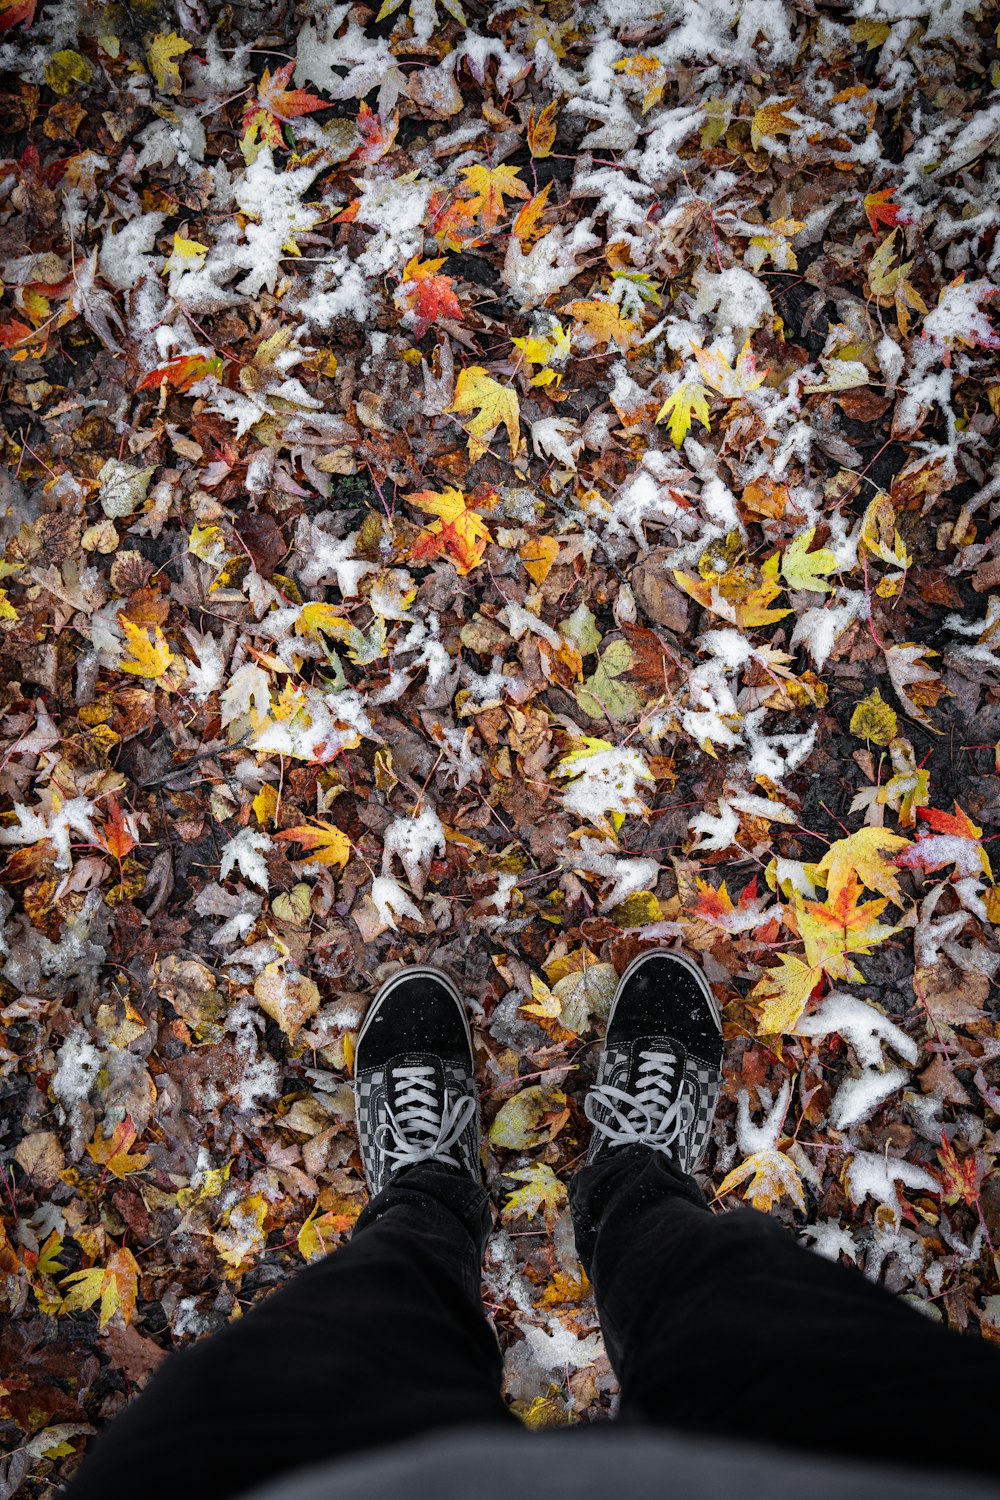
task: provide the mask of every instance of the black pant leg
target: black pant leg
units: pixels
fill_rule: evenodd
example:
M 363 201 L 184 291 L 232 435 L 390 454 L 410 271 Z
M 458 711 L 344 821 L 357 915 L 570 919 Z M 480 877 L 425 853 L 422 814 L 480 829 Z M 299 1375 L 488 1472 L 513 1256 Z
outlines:
M 502 1358 L 495 1335 L 483 1313 L 480 1291 L 480 1261 L 491 1221 L 486 1190 L 448 1167 L 426 1163 L 407 1169 L 365 1208 L 350 1243 L 305 1268 L 236 1323 L 166 1360 L 149 1385 L 99 1437 L 67 1490 L 68 1500 L 174 1500 L 192 1491 L 221 1500 L 295 1467 L 414 1437 L 436 1427 L 518 1423 L 501 1398 Z
M 830 1262 L 802 1246 L 777 1221 L 745 1207 L 713 1215 L 696 1184 L 660 1154 L 633 1145 L 578 1173 L 571 1190 L 578 1249 L 594 1289 L 608 1352 L 622 1387 L 622 1419 L 660 1424 L 687 1431 L 886 1461 L 997 1473 L 993 1416 L 1000 1400 L 1000 1351 L 978 1339 L 939 1326 L 850 1267 Z

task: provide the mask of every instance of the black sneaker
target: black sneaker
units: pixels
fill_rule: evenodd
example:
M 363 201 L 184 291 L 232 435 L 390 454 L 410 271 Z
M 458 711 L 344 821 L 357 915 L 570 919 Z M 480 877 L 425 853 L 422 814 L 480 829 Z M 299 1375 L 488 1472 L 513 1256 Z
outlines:
M 640 1143 L 670 1156 L 686 1173 L 693 1171 L 709 1134 L 721 1085 L 723 1040 L 720 1014 L 709 985 L 695 962 L 677 952 L 653 951 L 639 955 L 621 977 L 611 1008 L 596 1080 L 587 1097 L 584 1110 L 594 1126 L 587 1162 L 596 1162 L 620 1146 Z
M 411 1164 L 432 1160 L 463 1169 L 480 1181 L 482 1173 L 479 1115 L 470 1029 L 461 997 L 447 976 L 429 966 L 412 966 L 399 971 L 380 988 L 365 1017 L 356 1042 L 354 1087 L 360 1152 L 370 1192 L 376 1195 L 396 1172 Z

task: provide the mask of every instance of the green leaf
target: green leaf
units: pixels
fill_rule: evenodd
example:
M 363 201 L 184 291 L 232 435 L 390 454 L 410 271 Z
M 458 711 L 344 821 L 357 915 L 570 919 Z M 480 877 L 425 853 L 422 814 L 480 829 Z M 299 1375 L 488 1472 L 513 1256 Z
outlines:
M 815 535 L 816 527 L 811 527 L 794 538 L 782 555 L 781 566 L 782 574 L 787 584 L 793 588 L 821 592 L 831 591 L 832 586 L 824 580 L 823 575 L 833 572 L 838 566 L 836 556 L 830 549 L 822 548 L 813 553 L 808 550 Z
M 504 1103 L 490 1127 L 489 1138 L 492 1144 L 503 1149 L 521 1151 L 533 1148 L 553 1138 L 563 1126 L 568 1116 L 565 1093 L 553 1086 L 535 1085 L 524 1089 Z
M 597 669 L 576 692 L 577 701 L 585 712 L 595 719 L 606 715 L 614 720 L 625 720 L 641 710 L 643 701 L 638 692 L 622 678 L 632 665 L 633 651 L 626 641 L 615 641 L 608 646 L 601 658 Z
M 601 632 L 597 629 L 595 616 L 585 604 L 581 604 L 572 614 L 558 623 L 559 633 L 576 647 L 582 657 L 592 654 L 598 649 L 602 639 Z

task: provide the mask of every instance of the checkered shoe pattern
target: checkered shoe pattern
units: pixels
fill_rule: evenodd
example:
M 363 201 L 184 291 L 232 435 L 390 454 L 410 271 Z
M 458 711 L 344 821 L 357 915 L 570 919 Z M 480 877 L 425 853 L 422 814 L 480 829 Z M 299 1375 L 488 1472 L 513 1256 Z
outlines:
M 596 1161 L 621 1142 L 610 1138 L 602 1125 L 614 1130 L 614 1115 L 597 1091 L 604 1085 L 636 1098 L 641 1097 L 640 1069 L 643 1053 L 669 1054 L 675 1059 L 674 1096 L 689 1100 L 691 1105 L 683 1110 L 680 1127 L 668 1153 L 686 1173 L 693 1172 L 709 1136 L 721 1088 L 721 1070 L 718 1063 L 707 1062 L 687 1052 L 682 1044 L 667 1036 L 646 1036 L 632 1039 L 627 1045 L 608 1046 L 602 1052 L 590 1114 L 595 1126 L 587 1156 L 588 1163 Z M 633 1118 L 641 1120 L 643 1111 L 637 1105 Z M 628 1118 L 632 1113 L 630 1105 L 620 1104 Z
M 433 1069 L 433 1079 L 428 1078 L 428 1088 L 442 1111 L 466 1097 L 477 1100 L 477 1107 L 446 1154 L 478 1179 L 482 1174 L 481 1143 L 477 1094 L 473 1076 L 460 1064 L 443 1060 L 426 1052 L 399 1054 L 384 1066 L 358 1072 L 355 1079 L 356 1119 L 361 1156 L 370 1191 L 373 1196 L 384 1187 L 396 1168 L 386 1147 L 386 1139 L 392 1136 L 391 1113 L 397 1113 L 400 1091 L 407 1086 L 405 1070 L 414 1068 Z M 419 1141 L 419 1132 L 411 1133 Z

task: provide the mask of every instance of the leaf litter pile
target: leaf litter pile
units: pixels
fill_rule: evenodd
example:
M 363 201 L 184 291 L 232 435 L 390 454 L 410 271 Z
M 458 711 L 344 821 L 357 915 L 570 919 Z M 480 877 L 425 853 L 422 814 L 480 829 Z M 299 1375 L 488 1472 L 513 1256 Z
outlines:
M 616 1394 L 567 1216 L 567 1182 L 587 1146 L 582 1105 L 617 975 L 644 946 L 670 943 L 699 956 L 725 1012 L 726 1084 L 701 1180 L 719 1213 L 745 1199 L 951 1326 L 1000 1338 L 998 896 L 988 844 L 998 809 L 1000 586 L 999 65 L 989 5 L 705 0 L 473 3 L 108 5 L 0 0 L 3 415 L 0 790 L 0 1062 L 2 1069 L 3 1494 L 48 1492 L 170 1349 L 223 1325 L 347 1235 L 366 1199 L 351 1116 L 351 1045 L 373 988 L 400 962 L 438 962 L 469 996 L 499 1221 L 484 1275 L 515 1409 L 532 1425 L 606 1415 Z

